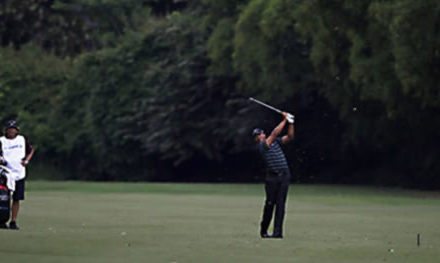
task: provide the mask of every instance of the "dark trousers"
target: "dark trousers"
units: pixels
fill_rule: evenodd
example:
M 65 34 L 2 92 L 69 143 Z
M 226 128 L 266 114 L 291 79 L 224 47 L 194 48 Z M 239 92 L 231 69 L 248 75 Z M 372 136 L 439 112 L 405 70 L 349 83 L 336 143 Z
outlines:
M 287 171 L 282 174 L 278 174 L 276 178 L 266 178 L 265 186 L 266 198 L 263 213 L 261 224 L 261 233 L 266 233 L 272 219 L 275 209 L 274 230 L 273 235 L 282 235 L 283 231 L 283 224 L 285 212 L 285 206 L 289 185 L 290 177 L 290 173 Z

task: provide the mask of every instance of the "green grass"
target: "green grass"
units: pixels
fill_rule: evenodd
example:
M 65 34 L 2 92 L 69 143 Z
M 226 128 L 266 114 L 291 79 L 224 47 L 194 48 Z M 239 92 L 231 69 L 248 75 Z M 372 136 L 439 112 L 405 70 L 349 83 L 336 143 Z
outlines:
M 292 185 L 290 189 L 285 226 L 285 238 L 281 240 L 261 240 L 257 234 L 264 196 L 263 185 L 228 184 L 166 184 L 58 182 L 30 181 L 28 185 L 27 200 L 23 203 L 19 221 L 22 229 L 18 231 L 0 230 L 0 257 L 8 262 L 369 262 L 437 262 L 440 257 L 440 198 L 438 193 L 357 187 L 325 186 L 302 186 Z M 417 247 L 416 238 L 421 233 L 421 245 Z

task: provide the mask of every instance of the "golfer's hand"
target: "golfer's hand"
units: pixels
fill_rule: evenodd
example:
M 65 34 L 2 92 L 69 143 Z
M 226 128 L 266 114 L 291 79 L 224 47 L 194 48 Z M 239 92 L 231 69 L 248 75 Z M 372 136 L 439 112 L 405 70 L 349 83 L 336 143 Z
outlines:
M 286 118 L 289 124 L 293 124 L 294 122 L 294 115 L 293 115 L 289 113 L 288 113 Z
M 27 166 L 29 162 L 30 161 L 24 160 L 22 160 L 21 163 L 23 166 Z

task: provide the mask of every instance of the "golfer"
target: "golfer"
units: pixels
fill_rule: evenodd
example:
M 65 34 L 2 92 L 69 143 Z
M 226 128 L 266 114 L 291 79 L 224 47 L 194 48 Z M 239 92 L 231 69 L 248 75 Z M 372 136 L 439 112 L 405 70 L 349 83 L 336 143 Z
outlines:
M 266 135 L 262 129 L 258 128 L 254 129 L 252 133 L 257 144 L 257 148 L 263 159 L 266 167 L 265 189 L 266 197 L 260 229 L 260 236 L 263 238 L 283 238 L 283 223 L 285 212 L 285 206 L 288 190 L 291 175 L 286 158 L 281 148 L 281 144 L 285 144 L 293 139 L 294 135 L 294 116 L 283 111 L 283 120 L 276 126 L 267 138 Z M 268 235 L 267 231 L 273 216 L 274 210 L 275 209 L 274 229 L 272 236 Z M 286 126 L 286 122 L 289 122 L 287 135 L 279 137 L 280 134 Z
M 21 200 L 24 200 L 25 184 L 26 168 L 34 153 L 34 149 L 24 136 L 18 134 L 20 130 L 16 121 L 12 120 L 6 123 L 4 136 L 0 137 L 1 146 L 4 159 L 6 162 L 6 167 L 11 171 L 11 175 L 15 180 L 15 191 L 13 191 L 11 220 L 9 224 L 9 228 L 18 230 L 17 219 Z

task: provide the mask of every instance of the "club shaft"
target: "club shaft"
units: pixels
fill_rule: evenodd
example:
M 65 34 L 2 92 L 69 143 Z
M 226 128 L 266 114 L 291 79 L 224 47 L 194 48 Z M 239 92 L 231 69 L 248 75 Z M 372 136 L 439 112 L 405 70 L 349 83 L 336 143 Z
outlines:
M 282 111 L 272 106 L 258 100 L 254 98 L 251 97 L 248 99 L 258 104 L 260 104 L 260 105 L 272 110 L 278 113 L 282 114 Z

